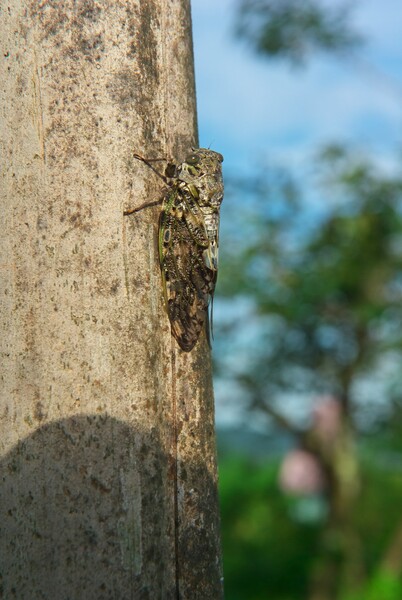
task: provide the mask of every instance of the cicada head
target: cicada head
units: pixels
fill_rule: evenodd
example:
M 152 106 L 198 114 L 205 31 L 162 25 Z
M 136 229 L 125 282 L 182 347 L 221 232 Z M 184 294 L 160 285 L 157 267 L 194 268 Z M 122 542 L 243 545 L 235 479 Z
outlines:
M 199 178 L 207 173 L 216 175 L 222 177 L 221 163 L 223 162 L 223 156 L 219 153 L 208 149 L 201 148 L 197 149 L 194 149 L 178 167 L 177 172 L 177 178 L 190 184 L 196 184 Z
M 193 150 L 177 168 L 177 179 L 189 185 L 192 189 L 196 189 L 198 194 L 198 201 L 201 206 L 211 206 L 211 208 L 219 208 L 223 198 L 223 187 L 222 168 L 223 156 L 219 153 L 209 149 L 200 148 Z

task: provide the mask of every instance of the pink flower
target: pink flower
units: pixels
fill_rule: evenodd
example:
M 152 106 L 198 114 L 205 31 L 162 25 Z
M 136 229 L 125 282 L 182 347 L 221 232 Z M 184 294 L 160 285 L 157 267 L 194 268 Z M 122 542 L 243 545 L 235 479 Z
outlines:
M 325 483 L 325 477 L 321 466 L 317 458 L 309 452 L 300 449 L 289 452 L 285 457 L 281 465 L 279 476 L 279 485 L 284 492 L 297 494 L 308 495 L 315 494 L 323 490 Z

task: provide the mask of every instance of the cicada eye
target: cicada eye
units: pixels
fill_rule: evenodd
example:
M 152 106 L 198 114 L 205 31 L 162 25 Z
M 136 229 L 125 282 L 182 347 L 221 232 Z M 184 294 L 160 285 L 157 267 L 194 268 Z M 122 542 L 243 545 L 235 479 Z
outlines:
M 185 162 L 188 164 L 192 165 L 196 165 L 199 161 L 200 160 L 198 155 L 194 153 L 192 154 L 191 154 L 187 157 L 186 158 Z

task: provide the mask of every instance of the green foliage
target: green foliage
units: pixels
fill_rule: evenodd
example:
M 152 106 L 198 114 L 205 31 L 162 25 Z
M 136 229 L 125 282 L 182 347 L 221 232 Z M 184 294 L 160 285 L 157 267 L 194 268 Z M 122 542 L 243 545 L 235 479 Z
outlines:
M 402 597 L 402 582 L 396 578 L 393 574 L 381 571 L 375 574 L 363 593 L 355 598 L 347 598 L 344 600 L 377 600 L 381 598 L 381 600 L 400 600 Z
M 348 6 L 328 7 L 323 7 L 318 0 L 310 0 L 302 2 L 298 0 L 241 0 L 239 4 L 236 31 L 239 36 L 247 40 L 256 51 L 272 58 L 281 57 L 290 59 L 295 64 L 300 63 L 316 50 L 324 50 L 330 52 L 348 51 L 361 44 L 362 40 L 350 25 L 350 11 Z
M 314 565 L 319 544 L 320 522 L 313 525 L 300 522 L 293 517 L 292 505 L 299 499 L 284 496 L 277 487 L 277 463 L 254 464 L 240 458 L 220 461 L 220 486 L 226 599 L 234 600 L 306 600 L 308 587 L 308 577 Z M 402 475 L 389 469 L 383 469 L 380 462 L 373 461 L 367 450 L 363 456 L 364 492 L 356 516 L 356 524 L 362 535 L 365 554 L 364 559 L 369 577 L 367 583 L 357 596 L 343 595 L 339 600 L 401 600 L 401 583 L 390 574 L 377 569 L 377 565 L 392 536 L 395 526 L 400 520 L 400 500 L 402 492 Z
M 401 600 L 402 596 L 402 581 L 395 574 L 381 568 L 374 572 L 362 589 L 353 593 L 345 593 L 340 600 Z
M 363 493 L 356 512 L 354 516 L 356 527 L 361 532 L 365 550 L 365 562 L 369 574 L 376 576 L 385 550 L 390 543 L 395 533 L 395 528 L 401 520 L 400 499 L 402 495 L 402 471 L 390 460 L 392 453 L 388 445 L 389 441 L 384 437 L 381 443 L 377 444 L 373 438 L 361 453 L 361 463 L 363 479 Z
M 262 468 L 240 459 L 232 459 L 220 464 L 220 491 L 223 526 L 223 547 L 226 600 L 265 600 L 267 597 L 294 600 L 305 597 L 309 564 L 312 560 L 316 539 L 317 529 L 313 527 L 306 527 L 290 520 L 286 500 L 277 488 L 276 481 L 277 466 L 269 465 Z

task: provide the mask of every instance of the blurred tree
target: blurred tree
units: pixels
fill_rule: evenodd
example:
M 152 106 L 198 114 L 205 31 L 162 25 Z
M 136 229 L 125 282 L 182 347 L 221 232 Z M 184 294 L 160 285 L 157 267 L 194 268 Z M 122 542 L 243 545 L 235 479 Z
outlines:
M 322 531 L 320 553 L 311 575 L 311 599 L 332 599 L 360 588 L 366 579 L 365 567 L 366 555 L 356 518 L 362 491 L 358 456 L 356 452 L 356 435 L 369 427 L 361 401 L 364 396 L 362 381 L 376 381 L 379 409 L 390 419 L 402 402 L 399 371 L 388 368 L 402 359 L 402 176 L 384 176 L 367 160 L 340 146 L 330 146 L 320 155 L 322 206 L 326 207 L 319 216 L 306 216 L 292 180 L 282 174 L 276 183 L 260 177 L 242 190 L 251 200 L 237 215 L 242 228 L 249 228 L 247 238 L 227 244 L 220 281 L 220 292 L 235 296 L 249 296 L 253 301 L 251 313 L 243 319 L 249 332 L 249 322 L 259 321 L 254 339 L 235 331 L 249 349 L 244 355 L 252 356 L 252 360 L 234 362 L 233 373 L 254 412 L 267 414 L 283 427 L 297 436 L 301 447 L 316 456 L 325 474 L 328 516 Z M 303 428 L 278 409 L 278 400 L 285 394 L 290 395 L 306 393 L 311 395 L 328 394 L 339 399 L 339 411 L 333 411 L 327 399 L 318 406 L 313 424 Z M 402 564 L 401 534 L 397 532 L 382 560 L 389 571 L 399 574 Z M 232 343 L 229 330 L 227 337 L 228 346 Z M 232 235 L 241 228 L 235 224 Z
M 302 2 L 298 0 L 239 0 L 236 27 L 236 32 L 239 36 L 248 41 L 255 50 L 262 54 L 289 59 L 295 64 L 302 63 L 309 55 L 317 50 L 344 52 L 355 48 L 361 44 L 363 40 L 350 24 L 350 6 L 345 3 L 341 6 L 323 6 L 319 0 L 310 0 Z
M 269 350 L 261 354 L 264 370 L 258 356 L 253 357 L 252 382 L 258 381 L 272 389 L 331 391 L 342 399 L 345 413 L 349 413 L 351 394 L 358 375 L 365 375 L 378 365 L 386 352 L 393 353 L 401 349 L 402 339 L 402 247 L 400 240 L 402 229 L 402 178 L 378 175 L 374 166 L 342 148 L 333 146 L 324 151 L 321 162 L 330 174 L 324 184 L 322 204 L 329 206 L 331 198 L 335 203 L 321 219 L 313 215 L 308 216 L 296 199 L 295 186 L 289 197 L 289 181 L 283 180 L 281 187 L 275 186 L 276 199 L 262 198 L 258 207 L 250 201 L 248 209 L 257 213 L 253 220 L 239 212 L 238 221 L 248 220 L 248 227 L 252 226 L 252 235 L 247 235 L 247 242 L 228 244 L 226 259 L 223 263 L 220 292 L 253 296 L 260 314 L 271 315 L 259 332 Z M 252 193 L 269 192 L 269 184 L 263 186 L 261 179 L 248 188 Z M 289 379 L 291 371 L 299 375 Z M 245 385 L 248 379 L 245 374 L 242 378 Z
M 372 470 L 362 470 L 361 453 L 356 452 L 360 434 L 376 426 L 387 448 L 400 448 L 402 380 L 399 368 L 402 350 L 402 173 L 385 177 L 372 162 L 339 145 L 328 146 L 319 158 L 323 186 L 312 192 L 318 210 L 307 210 L 295 181 L 286 172 L 266 173 L 251 180 L 228 182 L 233 184 L 233 204 L 241 192 L 242 200 L 232 212 L 223 250 L 219 292 L 232 298 L 226 316 L 226 346 L 217 356 L 222 377 L 234 377 L 255 416 L 268 415 L 278 426 L 297 436 L 299 448 L 282 466 L 281 487 L 301 491 L 324 483 L 328 512 L 322 524 L 315 564 L 306 564 L 310 577 L 309 600 L 346 600 L 400 599 L 402 592 L 399 580 L 402 569 L 402 526 L 390 509 L 391 497 L 374 497 L 386 480 Z M 258 53 L 269 58 L 283 58 L 299 66 L 319 50 L 344 55 L 368 71 L 366 61 L 353 53 L 365 41 L 352 25 L 350 5 L 335 6 L 315 0 L 238 0 L 236 33 Z M 321 396 L 309 424 L 297 422 L 278 407 L 296 395 Z M 369 67 L 372 76 L 395 91 L 395 83 Z M 380 535 L 373 524 L 382 510 L 388 517 Z M 317 471 L 306 478 L 302 471 L 309 465 Z M 368 542 L 377 534 L 376 551 Z M 231 326 L 229 314 L 236 320 L 236 327 Z

